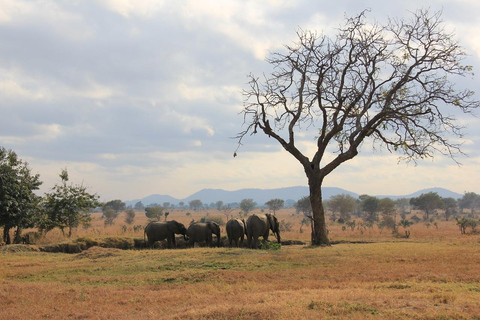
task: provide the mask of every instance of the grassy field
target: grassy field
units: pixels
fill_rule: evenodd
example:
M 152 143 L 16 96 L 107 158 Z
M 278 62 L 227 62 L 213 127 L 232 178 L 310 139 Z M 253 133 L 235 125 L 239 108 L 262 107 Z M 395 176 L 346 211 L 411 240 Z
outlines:
M 323 319 L 480 319 L 480 235 L 461 235 L 456 223 L 450 221 L 428 226 L 420 223 L 410 227 L 411 235 L 408 239 L 394 237 L 390 231 L 374 228 L 342 231 L 341 225 L 329 225 L 330 235 L 335 244 L 321 248 L 300 245 L 282 246 L 281 250 L 255 250 L 231 248 L 204 248 L 165 250 L 160 249 L 124 250 L 94 246 L 80 253 L 72 254 L 29 251 L 27 246 L 15 246 L 3 247 L 0 254 L 0 319 Z M 143 237 L 143 232 L 121 231 L 122 217 L 111 227 L 103 228 L 101 218 L 95 217 L 93 229 L 78 230 L 76 236 L 101 237 L 112 236 Z M 302 227 L 306 231 L 299 234 L 300 218 L 286 209 L 277 213 L 278 218 L 292 223 L 292 231 L 282 233 L 283 239 L 308 241 L 308 227 Z M 201 216 L 206 212 L 186 216 L 185 212 L 172 212 L 169 218 L 186 223 Z M 52 232 L 39 246 L 65 240 L 60 233 Z M 144 224 L 147 220 L 139 214 L 134 224 Z

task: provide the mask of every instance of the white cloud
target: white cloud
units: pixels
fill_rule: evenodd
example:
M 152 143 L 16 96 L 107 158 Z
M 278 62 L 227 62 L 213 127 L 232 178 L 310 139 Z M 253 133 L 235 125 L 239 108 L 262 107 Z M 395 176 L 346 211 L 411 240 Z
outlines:
M 12 21 L 18 17 L 32 12 L 32 4 L 28 4 L 24 2 L 16 0 L 2 0 L 0 7 L 0 23 L 7 23 Z
M 157 0 L 101 0 L 101 3 L 109 9 L 127 18 L 134 16 L 144 18 L 150 18 L 163 7 L 165 1 Z

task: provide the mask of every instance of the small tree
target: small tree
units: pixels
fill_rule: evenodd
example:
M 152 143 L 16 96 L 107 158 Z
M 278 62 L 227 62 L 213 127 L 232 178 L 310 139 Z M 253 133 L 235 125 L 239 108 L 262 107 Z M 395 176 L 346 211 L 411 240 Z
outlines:
M 16 228 L 14 242 L 19 244 L 21 237 L 21 233 L 23 228 L 33 227 L 39 217 L 36 214 L 40 211 L 39 206 L 41 198 L 34 193 L 42 183 L 38 174 L 33 175 L 30 170 L 27 163 L 18 158 L 15 152 L 0 147 L 0 226 L 3 227 L 3 241 L 7 244 L 11 244 L 10 233 L 11 228 Z
M 480 206 L 480 195 L 477 194 L 473 192 L 465 192 L 462 198 L 458 200 L 458 202 L 462 212 L 463 214 L 464 209 L 470 209 L 472 215 L 475 211 L 475 207 L 476 208 Z
M 381 213 L 382 217 L 381 222 L 381 226 L 388 227 L 386 228 L 392 229 L 393 232 L 397 232 L 396 227 L 397 226 L 396 221 L 396 214 L 395 201 L 389 198 L 383 198 L 378 201 L 378 208 Z
M 145 208 L 144 204 L 140 201 L 139 201 L 135 203 L 134 208 L 136 210 L 140 211 L 145 209 Z
M 153 219 L 159 221 L 162 216 L 163 216 L 163 212 L 164 208 L 160 206 L 153 206 L 145 208 L 145 214 L 149 219 Z
M 405 198 L 401 198 L 394 201 L 396 206 L 399 210 L 401 214 L 405 214 L 409 212 L 408 211 L 407 209 L 410 207 L 410 203 L 409 199 Z
M 357 199 L 349 195 L 345 194 L 338 194 L 340 195 L 335 195 L 331 197 L 328 201 L 330 208 L 333 212 L 339 212 L 340 218 L 345 222 L 351 220 L 351 213 L 354 212 L 357 204 Z
M 68 228 L 68 236 L 71 237 L 73 228 L 78 227 L 80 223 L 87 223 L 92 219 L 88 211 L 101 205 L 98 194 L 89 194 L 86 187 L 82 185 L 67 185 L 69 178 L 67 169 L 63 169 L 60 174 L 61 183 L 55 185 L 50 193 L 46 193 L 45 202 L 45 210 L 51 224 L 44 230 L 46 232 L 53 228 L 57 227 L 61 229 L 63 234 L 65 228 Z
M 378 220 L 377 212 L 379 205 L 379 200 L 378 198 L 366 195 L 362 195 L 360 196 L 362 211 L 363 211 L 365 215 L 364 220 L 367 222 L 372 223 Z
M 114 224 L 114 219 L 118 217 L 118 212 L 114 211 L 116 210 L 109 206 L 105 207 L 104 206 L 103 214 L 104 220 L 104 225 L 107 226 L 111 225 L 110 226 Z
M 424 220 L 428 220 L 430 216 L 435 210 L 443 207 L 443 202 L 441 197 L 435 192 L 430 192 L 425 194 L 421 194 L 419 197 L 415 197 L 410 199 L 410 204 L 414 206 L 416 209 L 424 211 Z
M 461 152 L 457 137 L 462 137 L 462 131 L 449 107 L 467 113 L 471 112 L 480 105 L 472 90 L 457 90 L 455 77 L 472 75 L 472 67 L 462 64 L 466 54 L 456 41 L 454 36 L 446 31 L 440 12 L 431 14 L 428 10 L 414 12 L 409 20 L 390 19 L 383 25 L 366 21 L 366 12 L 345 20 L 344 25 L 338 28 L 336 37 L 318 36 L 315 32 L 298 30 L 298 43 L 286 47 L 285 51 L 272 54 L 268 61 L 272 66 L 273 72 L 261 79 L 251 74 L 248 89 L 244 91 L 245 102 L 242 113 L 245 129 L 237 135 L 239 148 L 245 136 L 262 132 L 275 140 L 302 165 L 308 181 L 313 217 L 314 230 L 312 243 L 316 245 L 329 245 L 322 195 L 322 186 L 326 177 L 341 165 L 357 156 L 364 142 L 369 141 L 375 146 L 385 147 L 389 152 L 400 152 L 403 160 L 410 161 L 432 157 L 437 151 L 454 159 Z M 315 137 L 315 149 L 311 155 L 301 150 L 302 136 Z M 311 128 L 312 134 L 305 134 L 305 128 Z
M 269 208 L 272 212 L 273 211 L 274 216 L 276 215 L 276 211 L 284 207 L 284 200 L 280 199 L 276 198 L 278 199 L 272 199 L 265 203 Z
M 458 202 L 454 198 L 448 197 L 450 198 L 442 198 L 443 203 L 443 207 L 445 211 L 445 218 L 447 222 L 451 216 L 457 214 Z
M 223 201 L 217 201 L 215 204 L 215 205 L 217 209 L 217 210 L 221 211 L 223 206 Z
M 245 214 L 246 215 L 255 208 L 257 204 L 256 203 L 253 199 L 244 199 L 239 203 L 240 208 Z
M 311 218 L 312 209 L 311 208 L 311 203 L 309 197 L 310 196 L 304 196 L 296 202 L 295 201 L 294 208 L 295 208 L 297 213 L 298 213 L 302 212 L 305 217 L 309 217 Z
M 129 225 L 131 225 L 134 221 L 135 215 L 136 215 L 134 210 L 132 209 L 127 209 L 125 212 L 126 216 L 125 217 L 125 223 Z
M 113 209 L 114 211 L 118 213 L 126 209 L 126 204 L 120 200 L 112 200 L 107 202 L 106 202 L 103 207 L 104 208 L 109 207 Z
M 193 200 L 189 201 L 189 207 L 195 211 L 199 210 L 203 205 L 202 201 L 198 199 Z

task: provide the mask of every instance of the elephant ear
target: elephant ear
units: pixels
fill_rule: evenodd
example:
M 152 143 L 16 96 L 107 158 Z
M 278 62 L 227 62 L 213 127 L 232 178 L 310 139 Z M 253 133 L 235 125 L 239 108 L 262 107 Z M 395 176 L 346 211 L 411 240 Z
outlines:
M 211 229 L 214 234 L 216 234 L 219 229 L 219 225 L 215 222 L 212 221 L 208 222 L 208 225 L 210 229 Z
M 169 220 L 171 221 L 167 222 L 167 228 L 170 232 L 175 233 L 181 228 L 179 228 L 179 224 L 178 222 L 174 220 Z

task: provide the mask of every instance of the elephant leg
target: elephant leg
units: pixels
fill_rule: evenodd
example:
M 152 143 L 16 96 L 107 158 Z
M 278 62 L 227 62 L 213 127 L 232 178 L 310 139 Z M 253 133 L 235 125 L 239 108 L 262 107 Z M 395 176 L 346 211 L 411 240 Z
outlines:
M 172 241 L 170 236 L 168 236 L 167 239 L 167 248 L 171 248 Z

